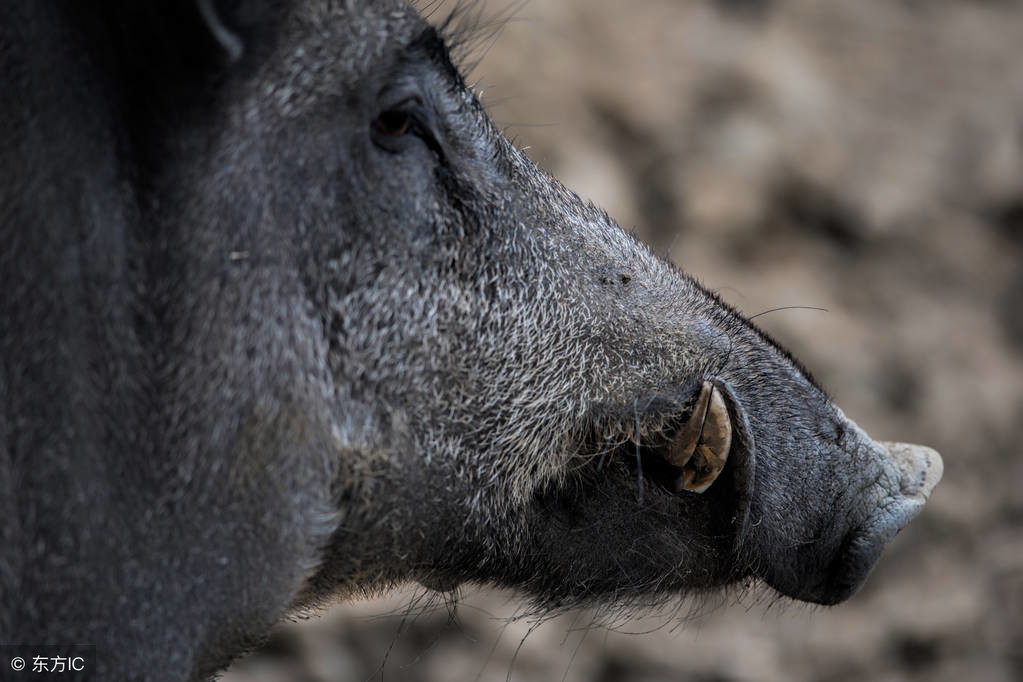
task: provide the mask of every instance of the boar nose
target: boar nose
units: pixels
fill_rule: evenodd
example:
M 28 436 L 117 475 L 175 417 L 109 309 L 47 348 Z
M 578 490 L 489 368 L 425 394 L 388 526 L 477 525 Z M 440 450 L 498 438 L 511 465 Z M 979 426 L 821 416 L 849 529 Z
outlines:
M 869 447 L 880 460 L 883 471 L 874 490 L 873 511 L 865 522 L 849 532 L 845 546 L 837 561 L 838 569 L 824 592 L 812 587 L 807 593 L 808 600 L 829 605 L 845 600 L 861 586 L 887 543 L 921 511 L 928 497 L 941 478 L 944 465 L 939 454 L 933 449 L 920 445 L 892 442 L 871 442 Z
M 938 452 L 926 446 L 897 442 L 881 442 L 880 445 L 887 449 L 899 470 L 902 495 L 909 499 L 918 498 L 920 506 L 924 503 L 943 475 L 943 461 Z

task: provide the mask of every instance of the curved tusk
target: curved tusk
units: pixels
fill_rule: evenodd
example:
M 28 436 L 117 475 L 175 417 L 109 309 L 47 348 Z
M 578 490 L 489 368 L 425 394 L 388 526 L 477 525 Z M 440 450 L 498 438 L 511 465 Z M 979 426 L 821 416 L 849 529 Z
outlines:
M 702 421 L 702 428 L 696 448 L 683 469 L 683 488 L 700 494 L 708 489 L 724 468 L 728 458 L 731 444 L 731 425 L 726 403 L 720 391 L 711 386 L 705 417 Z M 710 386 L 709 382 L 705 382 L 704 387 Z M 701 401 L 704 394 L 701 390 Z
M 704 381 L 700 393 L 689 420 L 670 443 L 665 459 L 670 464 L 681 469 L 688 463 L 699 443 L 714 389 L 710 382 Z

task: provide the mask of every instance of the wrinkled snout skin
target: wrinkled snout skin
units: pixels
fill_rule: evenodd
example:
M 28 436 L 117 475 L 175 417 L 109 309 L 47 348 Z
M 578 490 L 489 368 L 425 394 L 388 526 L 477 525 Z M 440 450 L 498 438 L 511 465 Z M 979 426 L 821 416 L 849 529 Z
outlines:
M 84 18 L 72 2 L 12 5 L 0 13 L 0 63 L 12 65 L 0 117 L 0 167 L 25 171 L 3 176 L 3 316 L 0 439 L 5 525 L 0 560 L 0 594 L 28 596 L 3 605 L 0 641 L 97 643 L 101 679 L 132 679 L 149 669 L 154 679 L 202 679 L 220 669 L 292 608 L 414 581 L 445 591 L 467 582 L 514 587 L 542 606 L 631 605 L 757 579 L 794 599 L 831 605 L 847 598 L 863 583 L 886 543 L 917 513 L 942 474 L 941 458 L 925 447 L 874 442 L 841 412 L 795 360 L 749 321 L 540 169 L 498 131 L 452 62 L 445 36 L 400 2 L 264 2 L 123 5 Z

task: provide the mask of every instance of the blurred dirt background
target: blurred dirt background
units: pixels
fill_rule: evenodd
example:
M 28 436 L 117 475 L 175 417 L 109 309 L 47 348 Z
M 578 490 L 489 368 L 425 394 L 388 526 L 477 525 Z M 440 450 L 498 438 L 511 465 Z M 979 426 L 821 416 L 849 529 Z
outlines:
M 765 313 L 756 320 L 805 362 L 848 414 L 876 438 L 928 443 L 944 453 L 946 475 L 925 512 L 893 542 L 864 589 L 848 603 L 828 610 L 774 600 L 765 592 L 597 628 L 592 613 L 574 613 L 541 623 L 526 617 L 516 596 L 477 588 L 464 591 L 453 611 L 440 597 L 412 589 L 385 600 L 340 606 L 317 618 L 281 626 L 268 646 L 223 676 L 229 682 L 387 680 L 815 681 L 910 680 L 997 682 L 1023 679 L 1023 211 L 1023 3 L 1010 0 L 564 0 L 535 0 L 519 10 L 475 71 L 492 114 L 534 159 L 609 213 L 751 316 L 783 306 L 812 306 Z M 497 15 L 508 3 L 490 3 Z

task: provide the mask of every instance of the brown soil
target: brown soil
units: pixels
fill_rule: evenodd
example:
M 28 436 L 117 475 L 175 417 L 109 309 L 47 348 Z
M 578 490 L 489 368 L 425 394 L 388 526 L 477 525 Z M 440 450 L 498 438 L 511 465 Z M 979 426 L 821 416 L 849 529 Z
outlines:
M 756 320 L 801 358 L 851 417 L 876 438 L 927 443 L 944 453 L 946 474 L 925 512 L 893 542 L 863 591 L 833 609 L 815 609 L 757 594 L 684 605 L 682 611 L 594 629 L 592 613 L 570 614 L 542 624 L 515 616 L 523 608 L 516 596 L 477 590 L 460 601 L 454 623 L 444 605 L 413 602 L 416 593 L 336 608 L 319 618 L 283 626 L 266 649 L 226 673 L 224 680 L 365 680 L 381 674 L 391 680 L 905 680 L 997 682 L 1023 679 L 1023 163 L 1023 3 L 1006 0 L 863 0 L 825 3 L 814 0 L 564 0 L 535 0 L 521 10 L 477 69 L 493 116 L 543 165 L 671 258 L 751 316 L 780 307 L 805 306 L 763 314 Z

